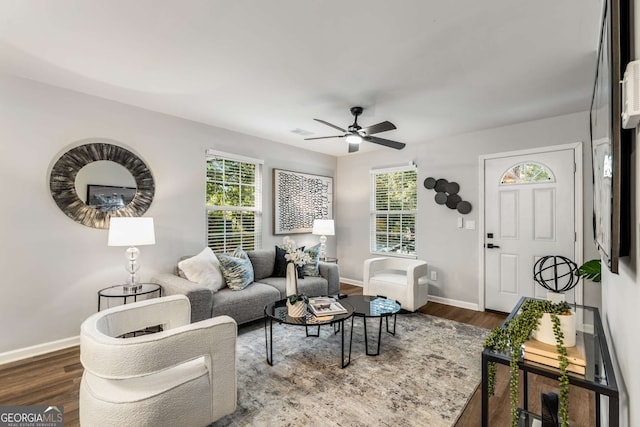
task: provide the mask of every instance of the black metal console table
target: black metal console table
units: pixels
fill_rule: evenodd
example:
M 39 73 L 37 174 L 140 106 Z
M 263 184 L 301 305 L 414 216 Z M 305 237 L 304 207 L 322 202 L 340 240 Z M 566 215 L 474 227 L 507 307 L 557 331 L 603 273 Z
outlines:
M 602 324 L 598 309 L 594 307 L 575 305 L 578 334 L 582 334 L 585 347 L 586 365 L 586 373 L 582 375 L 569 373 L 569 383 L 575 386 L 590 390 L 595 392 L 595 418 L 597 427 L 601 426 L 600 399 L 601 394 L 608 397 L 608 427 L 619 427 L 619 394 L 614 371 Z M 486 348 L 482 353 L 482 427 L 488 427 L 489 400 L 488 391 L 488 366 L 490 362 L 494 362 L 509 365 L 511 359 L 509 355 Z M 533 362 L 523 360 L 522 355 L 519 355 L 519 366 L 523 373 L 523 410 L 528 410 L 528 374 L 531 373 L 550 378 L 558 378 L 560 371 L 556 368 Z M 517 316 L 524 301 L 529 298 L 523 297 L 506 319 L 505 323 Z

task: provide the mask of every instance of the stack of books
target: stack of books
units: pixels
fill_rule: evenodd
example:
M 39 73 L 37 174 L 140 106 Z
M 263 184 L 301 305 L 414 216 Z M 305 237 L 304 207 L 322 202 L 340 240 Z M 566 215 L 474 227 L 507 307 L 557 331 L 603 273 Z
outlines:
M 345 314 L 349 312 L 333 297 L 316 297 L 314 298 L 310 298 L 308 304 L 311 311 L 316 317 L 323 316 L 330 316 L 340 314 Z
M 533 339 L 528 339 L 524 345 L 524 359 L 528 361 L 539 363 L 557 368 L 559 367 L 558 353 L 556 347 Z M 586 371 L 586 358 L 581 334 L 578 334 L 576 341 L 576 346 L 572 347 L 567 347 L 567 357 L 569 364 L 566 370 L 577 374 L 584 375 Z

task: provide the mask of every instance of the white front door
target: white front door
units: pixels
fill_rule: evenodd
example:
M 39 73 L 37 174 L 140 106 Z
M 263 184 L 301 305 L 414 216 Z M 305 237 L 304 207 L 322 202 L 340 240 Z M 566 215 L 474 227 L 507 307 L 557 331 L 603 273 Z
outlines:
M 575 241 L 576 237 L 575 214 L 575 161 L 573 148 L 522 155 L 484 159 L 485 222 L 484 226 L 485 292 L 485 308 L 509 313 L 522 296 L 546 298 L 547 290 L 534 282 L 534 264 L 540 258 L 549 255 L 560 255 L 575 261 Z M 567 301 L 575 301 L 574 290 L 566 293 Z

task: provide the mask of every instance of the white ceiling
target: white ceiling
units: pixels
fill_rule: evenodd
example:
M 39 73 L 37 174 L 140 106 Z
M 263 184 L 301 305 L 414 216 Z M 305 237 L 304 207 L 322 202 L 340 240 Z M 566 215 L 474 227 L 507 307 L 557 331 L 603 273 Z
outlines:
M 358 123 L 365 126 L 389 119 L 399 128 L 377 136 L 412 144 L 443 136 L 580 111 L 588 110 L 594 76 L 602 0 L 268 0 L 55 0 L 1 0 L 0 5 L 0 71 L 121 102 L 337 156 L 348 154 L 344 139 L 305 141 L 291 130 L 300 129 L 322 136 L 340 133 L 311 119 L 320 118 L 345 128 L 354 121 L 348 109 L 357 104 L 366 108 Z M 390 149 L 365 142 L 361 150 Z

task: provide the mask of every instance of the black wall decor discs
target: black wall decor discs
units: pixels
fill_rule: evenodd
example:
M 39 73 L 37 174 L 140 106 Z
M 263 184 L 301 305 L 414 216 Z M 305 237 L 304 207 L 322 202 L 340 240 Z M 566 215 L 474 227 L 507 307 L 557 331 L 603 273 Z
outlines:
M 450 183 L 446 184 L 445 189 L 446 192 L 452 195 L 456 194 L 459 192 L 460 188 L 459 184 L 455 182 L 448 182 Z
M 457 205 L 456 209 L 457 209 L 459 213 L 463 214 L 467 214 L 470 212 L 471 212 L 472 207 L 470 203 L 466 201 L 462 201 Z
M 447 199 L 447 194 L 444 192 L 437 192 L 435 196 L 435 199 L 436 203 L 442 205 L 446 203 Z
M 431 177 L 429 177 L 425 179 L 423 184 L 426 189 L 431 189 L 435 188 L 436 182 L 435 178 Z
M 446 206 L 451 209 L 456 209 L 458 204 L 462 201 L 461 197 L 459 195 L 455 194 L 450 194 L 447 198 L 446 202 Z
M 436 181 L 435 190 L 437 192 L 445 192 L 446 190 L 446 186 L 448 183 L 449 182 L 445 179 L 439 179 Z
M 432 177 L 429 177 L 424 180 L 423 184 L 426 189 L 433 189 L 436 193 L 435 198 L 436 204 L 445 205 L 452 210 L 457 209 L 460 214 L 468 214 L 471 210 L 471 203 L 462 200 L 461 196 L 457 195 L 460 189 L 460 185 L 456 182 L 450 182 L 445 179 L 436 179 Z

